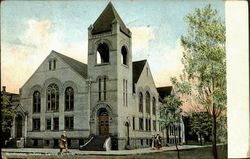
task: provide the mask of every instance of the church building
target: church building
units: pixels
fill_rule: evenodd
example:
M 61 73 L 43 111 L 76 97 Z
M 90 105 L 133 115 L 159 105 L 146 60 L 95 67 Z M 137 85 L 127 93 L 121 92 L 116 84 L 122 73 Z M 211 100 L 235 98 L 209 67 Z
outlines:
M 161 129 L 159 112 L 161 103 L 159 99 L 165 97 L 161 97 L 155 85 L 147 60 L 136 61 L 132 61 L 132 34 L 120 17 L 110 1 L 104 10 L 94 23 L 89 26 L 88 31 L 88 64 L 83 63 L 55 51 L 52 51 L 32 75 L 20 89 L 20 103 L 17 109 L 18 120 L 14 120 L 12 131 L 12 138 L 23 138 L 25 147 L 57 147 L 60 136 L 65 130 L 68 138 L 68 146 L 71 148 L 76 148 L 89 142 L 100 142 L 108 136 L 112 138 L 112 149 L 119 149 L 149 147 L 152 135 L 160 134 L 164 145 L 166 136 L 166 130 Z M 183 123 L 178 128 L 180 143 L 184 143 Z M 164 92 L 164 89 L 160 88 L 161 94 L 168 95 L 172 92 Z

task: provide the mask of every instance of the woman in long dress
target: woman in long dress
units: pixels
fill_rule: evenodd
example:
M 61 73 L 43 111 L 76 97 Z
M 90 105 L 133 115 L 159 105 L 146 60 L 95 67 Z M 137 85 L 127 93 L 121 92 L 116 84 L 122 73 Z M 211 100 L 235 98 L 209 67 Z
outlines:
M 59 142 L 59 146 L 60 150 L 59 154 L 62 155 L 63 149 L 66 149 L 67 152 L 67 135 L 66 137 L 65 133 L 61 135 Z
M 151 147 L 154 151 L 155 147 L 155 135 L 152 135 L 151 142 Z
M 159 134 L 157 134 L 156 139 L 156 147 L 158 150 L 162 147 L 161 142 L 161 138 Z

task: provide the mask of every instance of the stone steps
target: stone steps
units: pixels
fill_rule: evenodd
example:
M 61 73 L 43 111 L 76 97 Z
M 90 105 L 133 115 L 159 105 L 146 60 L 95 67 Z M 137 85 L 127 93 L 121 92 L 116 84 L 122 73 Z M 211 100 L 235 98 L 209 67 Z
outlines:
M 104 150 L 103 145 L 105 141 L 108 137 L 104 136 L 94 136 L 94 138 L 89 142 L 91 143 L 89 143 L 85 146 L 80 148 L 80 150 L 89 151 L 105 151 L 105 148 Z

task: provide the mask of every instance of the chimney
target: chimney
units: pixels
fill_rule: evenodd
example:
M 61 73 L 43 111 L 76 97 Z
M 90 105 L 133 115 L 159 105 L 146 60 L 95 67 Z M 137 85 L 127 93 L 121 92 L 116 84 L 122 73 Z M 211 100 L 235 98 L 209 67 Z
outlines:
M 2 90 L 5 94 L 6 90 L 6 86 L 3 86 L 2 89 Z

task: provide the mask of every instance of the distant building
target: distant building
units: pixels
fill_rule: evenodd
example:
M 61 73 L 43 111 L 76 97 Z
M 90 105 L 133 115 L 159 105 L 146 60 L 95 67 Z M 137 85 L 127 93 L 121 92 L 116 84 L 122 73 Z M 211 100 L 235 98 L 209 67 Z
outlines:
M 164 91 L 161 87 L 158 94 L 147 60 L 136 61 L 132 62 L 132 35 L 129 29 L 125 25 L 111 3 L 110 2 L 92 26 L 88 27 L 88 65 L 54 51 L 51 52 L 20 90 L 20 103 L 17 116 L 16 123 L 22 120 L 22 126 L 14 124 L 12 137 L 16 138 L 21 136 L 25 138 L 25 145 L 28 147 L 56 147 L 61 134 L 65 129 L 69 140 L 67 144 L 72 148 L 77 148 L 85 143 L 90 136 L 112 136 L 113 149 L 149 147 L 152 134 L 160 134 L 163 139 L 163 144 L 165 144 L 165 133 L 160 129 L 159 110 L 161 103 L 159 99 L 163 98 Z M 180 129 L 180 138 L 182 138 L 182 129 Z

